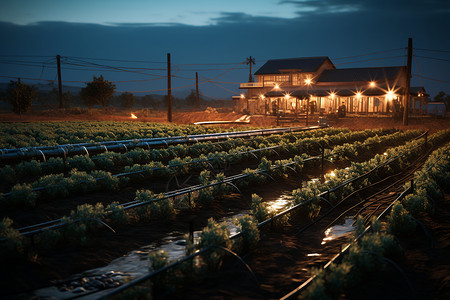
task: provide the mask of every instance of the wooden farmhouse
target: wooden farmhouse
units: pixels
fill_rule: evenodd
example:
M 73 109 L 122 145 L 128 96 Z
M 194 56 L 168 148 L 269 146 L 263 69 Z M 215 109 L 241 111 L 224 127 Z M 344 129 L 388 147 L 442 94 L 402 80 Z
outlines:
M 336 113 L 341 107 L 346 113 L 365 114 L 381 114 L 402 112 L 407 82 L 406 66 L 337 69 L 327 56 L 316 57 L 281 59 L 271 59 L 255 72 L 256 82 L 240 83 L 240 89 L 244 91 L 241 95 L 233 98 L 234 111 L 252 114 L 272 115 L 309 112 L 314 113 L 327 114 Z M 410 103 L 409 108 L 412 113 L 426 113 L 427 94 L 424 88 L 419 88 L 410 88 Z

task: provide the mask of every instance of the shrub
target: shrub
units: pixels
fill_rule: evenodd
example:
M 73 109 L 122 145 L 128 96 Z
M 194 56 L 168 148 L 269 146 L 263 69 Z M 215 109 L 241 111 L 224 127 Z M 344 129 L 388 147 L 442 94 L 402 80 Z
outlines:
M 23 252 L 23 240 L 18 231 L 12 228 L 13 221 L 8 218 L 4 218 L 0 224 L 0 262 L 12 256 L 15 256 Z
M 249 215 L 246 215 L 234 220 L 234 222 L 237 226 L 242 235 L 239 249 L 240 248 L 243 251 L 247 251 L 253 248 L 259 243 L 260 239 L 260 232 L 257 226 L 258 222 L 255 218 Z
M 128 223 L 129 219 L 129 216 L 125 210 L 124 210 L 122 205 L 121 205 L 117 202 L 113 202 L 106 207 L 106 211 L 108 212 L 108 219 L 114 223 L 117 224 L 124 224 Z
M 10 192 L 9 200 L 8 202 L 14 205 L 24 205 L 28 207 L 33 207 L 35 206 L 35 202 L 38 196 L 38 193 L 34 191 L 33 190 L 32 186 L 29 184 L 24 184 L 26 183 L 22 184 L 18 184 L 14 185 Z
M 150 265 L 151 270 L 155 271 L 160 269 L 164 267 L 169 264 L 168 258 L 168 254 L 166 251 L 162 250 L 161 251 L 151 252 L 149 255 L 151 266 Z
M 60 197 L 67 197 L 69 194 L 69 182 L 67 178 L 65 178 L 63 174 L 53 174 L 51 175 L 46 175 L 40 178 L 35 182 L 33 183 L 33 187 L 36 188 L 45 187 L 40 191 L 41 197 L 45 198 L 54 199 Z
M 28 161 L 30 162 L 25 161 L 20 163 L 16 166 L 16 171 L 18 175 L 18 176 L 22 177 L 29 176 L 37 176 L 41 174 L 42 172 L 41 163 L 35 160 Z
M 254 218 L 259 222 L 261 222 L 268 218 L 269 214 L 269 211 L 266 203 L 262 202 L 262 198 L 256 194 L 252 194 L 251 199 L 251 207 Z
M 74 156 L 67 159 L 67 163 L 70 169 L 77 169 L 81 171 L 89 171 L 95 168 L 95 164 L 94 163 L 89 156 L 81 155 L 77 156 Z
M 9 165 L 7 165 L 0 169 L 0 180 L 2 180 L 2 181 L 10 184 L 15 182 L 16 180 L 16 173 L 14 169 Z
M 416 223 L 414 219 L 403 206 L 401 203 L 395 203 L 391 210 L 390 216 L 388 217 L 390 233 L 401 236 L 410 234 L 414 231 L 416 227 Z
M 432 211 L 432 207 L 427 197 L 427 191 L 422 188 L 418 189 L 416 189 L 414 193 L 406 196 L 403 200 L 402 203 L 407 210 L 414 216 L 417 217 L 420 213 L 425 212 L 430 212 Z
M 97 179 L 97 183 L 98 183 L 109 191 L 116 191 L 118 190 L 120 185 L 120 181 L 118 177 L 113 177 L 110 172 L 108 172 L 100 170 L 94 170 L 96 171 L 92 171 L 90 175 L 94 178 Z
M 95 206 L 88 204 L 78 205 L 76 211 L 71 211 L 70 216 L 62 219 L 69 224 L 63 228 L 67 238 L 72 239 L 78 240 L 82 243 L 86 243 L 88 241 L 90 233 L 95 229 L 103 225 L 99 222 L 103 219 L 106 214 L 106 211 L 101 203 L 97 203 Z
M 211 218 L 210 218 L 206 227 L 202 231 L 200 235 L 200 240 L 198 245 L 201 249 L 210 246 L 221 246 L 229 248 L 230 244 L 229 236 L 230 234 L 228 227 L 224 224 L 220 224 L 216 222 Z M 214 269 L 220 266 L 222 259 L 224 255 L 224 251 L 219 249 L 213 248 L 204 255 L 204 258 L 209 268 Z
M 70 192 L 75 193 L 85 193 L 89 191 L 94 191 L 97 186 L 96 180 L 90 175 L 83 171 L 79 171 L 76 169 L 74 169 L 70 171 L 68 180 L 69 184 L 68 187 Z

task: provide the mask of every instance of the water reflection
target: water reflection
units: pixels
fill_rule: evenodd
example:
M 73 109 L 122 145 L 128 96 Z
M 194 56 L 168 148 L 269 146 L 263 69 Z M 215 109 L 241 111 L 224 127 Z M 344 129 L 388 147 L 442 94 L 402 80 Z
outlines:
M 351 217 L 347 217 L 343 225 L 336 225 L 329 228 L 324 232 L 325 236 L 323 239 L 321 244 L 323 245 L 327 242 L 343 236 L 353 231 L 354 231 L 354 227 L 352 226 L 354 219 L 353 221 L 353 216 Z
M 282 194 L 278 199 L 270 201 L 265 202 L 269 211 L 269 213 L 275 213 L 286 209 L 288 205 L 289 206 L 290 206 L 292 202 L 292 196 Z

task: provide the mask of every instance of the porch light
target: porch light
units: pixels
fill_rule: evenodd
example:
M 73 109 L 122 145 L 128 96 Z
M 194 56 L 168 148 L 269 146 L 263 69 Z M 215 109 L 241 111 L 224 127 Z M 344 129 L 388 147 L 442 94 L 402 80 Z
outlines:
M 391 100 L 391 102 L 394 98 L 394 92 L 395 91 L 389 90 L 386 96 L 388 99 L 389 100 Z
M 305 78 L 305 83 L 306 85 L 310 85 L 312 82 L 313 81 L 309 78 L 307 78 L 306 80 Z
M 240 96 L 241 99 L 244 99 L 245 97 L 244 93 L 243 95 L 242 93 Z
M 260 97 L 263 101 L 265 98 L 266 97 L 262 94 L 261 93 Z
M 289 93 L 288 95 L 287 93 L 285 96 L 286 99 L 289 99 L 290 97 Z
M 360 99 L 362 95 L 361 92 L 358 92 L 356 95 L 357 98 Z
M 330 94 L 331 99 L 334 99 L 336 94 L 333 92 Z
M 373 81 L 370 82 L 370 87 L 375 87 L 376 85 L 377 84 Z
M 278 90 L 279 88 L 280 90 L 280 86 L 277 84 L 275 84 L 274 89 Z

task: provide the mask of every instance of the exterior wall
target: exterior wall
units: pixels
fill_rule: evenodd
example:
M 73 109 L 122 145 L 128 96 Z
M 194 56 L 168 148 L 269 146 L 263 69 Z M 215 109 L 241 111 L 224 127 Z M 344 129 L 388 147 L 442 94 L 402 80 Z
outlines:
M 275 84 L 277 84 L 282 88 L 291 88 L 293 89 L 306 86 L 305 79 L 310 78 L 313 80 L 312 89 L 316 87 L 333 86 L 337 90 L 353 89 L 357 86 L 362 88 L 362 95 L 359 97 L 354 96 L 346 97 L 334 96 L 320 97 L 310 96 L 310 107 L 313 111 L 327 114 L 336 112 L 340 105 L 345 105 L 347 112 L 356 114 L 387 113 L 391 113 L 399 109 L 401 103 L 403 103 L 404 95 L 396 95 L 394 99 L 388 99 L 387 95 L 373 96 L 364 96 L 365 87 L 369 88 L 368 82 L 322 82 L 314 83 L 314 78 L 317 78 L 325 69 L 336 69 L 330 61 L 326 60 L 315 73 L 305 73 L 298 70 L 281 70 L 281 74 L 274 74 L 256 75 L 257 82 L 261 84 L 261 87 L 254 87 L 248 88 L 246 97 L 240 105 L 236 105 L 243 111 L 244 110 L 254 114 L 273 114 L 278 108 L 286 113 L 301 112 L 306 111 L 306 100 L 298 99 L 293 97 L 289 98 L 279 97 L 266 98 L 261 96 L 273 90 Z M 393 82 L 379 82 L 380 85 L 387 85 L 389 89 L 394 89 L 405 88 L 406 84 L 406 68 L 404 68 Z M 417 105 L 415 97 L 411 97 L 411 111 L 416 111 L 418 106 L 423 109 L 423 103 Z

